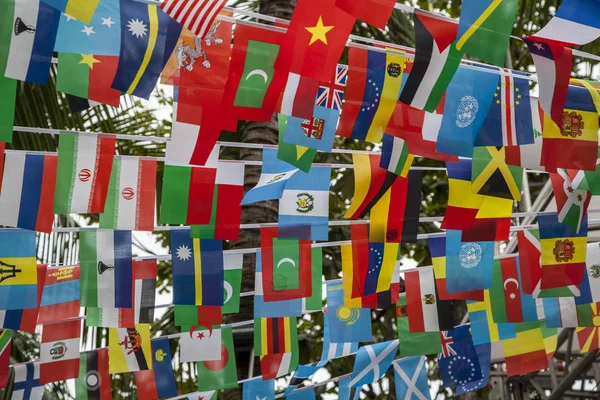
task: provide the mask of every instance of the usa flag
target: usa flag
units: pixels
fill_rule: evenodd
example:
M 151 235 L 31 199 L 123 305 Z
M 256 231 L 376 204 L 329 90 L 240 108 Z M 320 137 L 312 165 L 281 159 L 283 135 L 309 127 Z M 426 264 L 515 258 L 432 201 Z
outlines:
M 319 88 L 316 101 L 316 105 L 336 110 L 341 110 L 343 97 L 347 79 L 348 69 L 347 65 L 338 64 L 336 68 L 336 73 L 334 79 L 330 82 L 321 85 Z

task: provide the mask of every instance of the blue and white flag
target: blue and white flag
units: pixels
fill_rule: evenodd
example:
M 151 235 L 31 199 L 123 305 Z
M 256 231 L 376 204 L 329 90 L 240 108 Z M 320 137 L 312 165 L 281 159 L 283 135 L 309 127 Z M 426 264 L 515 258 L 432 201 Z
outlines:
M 331 331 L 329 319 L 327 315 L 327 308 L 325 308 L 324 313 L 323 346 L 322 351 L 321 360 L 324 361 L 330 360 L 335 358 L 347 356 L 356 353 L 358 350 L 358 342 L 334 343 L 331 342 Z
M 258 399 L 265 400 L 274 400 L 275 393 L 274 380 L 263 380 L 261 376 L 248 380 L 243 383 L 243 395 L 242 400 L 254 400 Z
M 450 331 L 441 331 L 441 336 L 442 352 L 438 356 L 438 363 L 443 384 L 445 387 L 457 386 L 481 380 L 483 375 L 478 358 L 469 329 L 468 325 L 461 325 Z
M 304 388 L 286 395 L 285 399 L 290 400 L 316 400 L 315 391 L 314 393 L 314 388 L 310 387 L 311 388 Z
M 399 359 L 393 362 L 396 392 L 396 398 L 406 400 L 431 400 L 428 382 L 426 366 L 427 357 L 423 356 L 417 356 Z
M 361 392 L 361 387 L 350 387 L 351 377 L 349 376 L 338 381 L 338 400 L 358 400 Z
M 486 118 L 488 111 L 493 100 L 498 81 L 498 74 L 460 67 L 450 83 L 446 93 L 443 118 L 437 141 L 436 151 L 444 153 L 468 157 L 472 157 L 473 149 L 478 133 Z
M 365 384 L 371 384 L 376 382 L 384 376 L 393 361 L 398 349 L 398 339 L 394 340 L 361 347 L 357 354 L 352 372 L 350 386 L 355 387 L 359 387 Z
M 329 339 L 331 343 L 366 342 L 372 342 L 371 309 L 365 308 L 351 308 L 344 306 L 343 286 L 341 282 L 327 282 L 327 312 L 325 316 L 329 321 L 330 331 L 330 335 Z
M 255 276 L 254 312 L 254 318 L 299 317 L 303 315 L 303 299 L 301 298 L 289 300 L 266 302 L 264 300 L 264 295 L 262 283 L 262 257 L 261 252 L 259 249 L 256 253 Z
M 7 0 L 5 10 L 14 18 L 4 18 L 15 22 L 10 41 L 5 43 L 11 47 L 0 49 L 0 53 L 8 53 L 4 77 L 44 85 L 46 84 L 53 53 L 60 15 L 60 11 L 39 0 Z
M 277 158 L 277 149 L 264 148 L 263 152 L 262 169 L 260 178 L 256 186 L 247 192 L 242 200 L 241 204 L 243 205 L 266 200 L 271 200 L 280 199 L 288 181 L 298 170 L 294 168 L 286 162 L 282 161 Z
M 494 259 L 494 242 L 462 242 L 462 231 L 454 230 L 446 230 L 446 287 L 449 294 L 490 288 L 492 283 L 492 274 Z
M 87 25 L 65 14 L 61 14 L 54 51 L 68 53 L 118 56 L 120 51 L 121 37 L 120 8 L 119 0 L 100 0 L 90 23 Z
M 487 386 L 489 382 L 490 369 L 491 355 L 491 343 L 484 344 L 475 346 L 478 359 L 479 363 L 481 367 L 483 376 L 481 380 L 460 385 L 457 386 L 455 395 L 458 396 L 467 392 L 478 390 Z
M 327 361 L 322 361 L 304 365 L 299 365 L 296 369 L 292 374 L 289 384 L 284 393 L 284 396 L 288 396 L 288 394 L 292 392 L 300 385 L 306 380 L 316 373 L 320 368 L 327 364 Z
M 332 149 L 340 111 L 334 109 L 318 106 L 314 106 L 313 119 L 306 119 L 294 117 L 289 117 L 283 139 L 288 144 L 298 145 L 330 153 Z
M 290 178 L 285 186 L 283 193 L 279 202 L 279 229 L 283 228 L 303 226 L 310 226 L 310 240 L 328 240 L 329 206 L 329 189 L 331 178 L 331 168 L 327 167 L 314 167 L 307 173 L 300 171 Z
M 39 382 L 39 362 L 33 362 L 35 363 L 20 364 L 13 366 L 14 374 L 14 383 L 12 395 L 12 399 L 19 400 L 41 400 L 43 397 L 45 389 L 45 385 L 41 385 Z

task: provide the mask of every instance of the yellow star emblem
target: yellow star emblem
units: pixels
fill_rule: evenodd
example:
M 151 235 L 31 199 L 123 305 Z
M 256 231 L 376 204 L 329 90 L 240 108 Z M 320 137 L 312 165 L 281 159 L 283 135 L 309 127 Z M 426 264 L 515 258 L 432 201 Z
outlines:
M 324 26 L 320 15 L 316 26 L 310 27 L 305 27 L 306 30 L 312 34 L 309 44 L 309 46 L 317 41 L 321 41 L 327 45 L 327 39 L 326 35 L 330 30 L 334 28 L 334 26 Z
M 82 59 L 79 62 L 79 64 L 84 64 L 88 65 L 90 69 L 93 69 L 93 65 L 96 63 L 100 63 L 101 61 L 94 58 L 93 55 L 89 54 L 81 54 Z

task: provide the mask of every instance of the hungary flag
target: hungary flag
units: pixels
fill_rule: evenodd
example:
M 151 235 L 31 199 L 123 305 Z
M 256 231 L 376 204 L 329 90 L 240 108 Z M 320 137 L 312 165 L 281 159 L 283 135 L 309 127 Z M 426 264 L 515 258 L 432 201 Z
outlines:
M 222 389 L 236 387 L 238 386 L 237 379 L 237 369 L 236 364 L 232 330 L 231 328 L 221 328 L 221 359 L 216 361 L 206 361 L 197 363 L 198 386 L 199 391 L 217 390 Z
M 110 87 L 112 81 L 115 75 L 117 69 L 119 56 L 102 56 L 90 54 L 81 54 L 59 53 L 58 60 L 56 90 L 75 96 L 88 99 L 92 101 L 109 105 L 114 107 L 118 107 L 120 102 L 120 91 Z
M 104 209 L 112 166 L 116 141 L 114 136 L 84 134 L 65 132 L 61 132 L 59 141 L 58 156 L 58 168 L 54 208 L 54 213 L 58 214 L 81 213 L 102 213 Z
M 94 350 L 80 353 L 80 362 L 79 377 L 75 380 L 76 398 L 84 400 L 108 400 L 112 399 L 112 392 L 109 371 L 108 348 Z
M 155 159 L 135 157 L 117 157 L 114 161 L 108 189 L 108 194 L 104 212 L 100 216 L 100 228 L 129 230 L 152 231 L 154 227 L 154 219 L 157 163 Z

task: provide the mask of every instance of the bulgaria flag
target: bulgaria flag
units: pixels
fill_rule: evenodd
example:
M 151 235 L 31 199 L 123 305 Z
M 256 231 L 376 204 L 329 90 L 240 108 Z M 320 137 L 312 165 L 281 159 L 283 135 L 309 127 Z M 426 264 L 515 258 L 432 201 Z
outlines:
M 156 185 L 156 177 L 157 163 L 155 159 L 135 157 L 117 157 L 114 161 L 108 191 L 105 209 L 100 218 L 100 228 L 130 230 L 152 231 L 154 227 L 154 220 Z
M 81 213 L 102 213 L 104 209 L 112 166 L 116 141 L 115 136 L 97 135 L 88 135 L 76 133 L 62 132 L 60 136 L 58 154 L 58 170 L 55 197 L 54 212 L 58 214 Z
M 81 297 L 81 305 L 85 307 L 116 308 L 132 308 L 132 283 L 133 279 L 132 266 L 132 240 L 130 231 L 119 231 L 90 229 L 80 231 Z
M 79 318 L 74 320 L 46 325 L 44 325 L 40 350 L 40 383 L 43 384 L 75 378 L 79 376 L 81 320 Z

